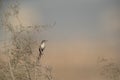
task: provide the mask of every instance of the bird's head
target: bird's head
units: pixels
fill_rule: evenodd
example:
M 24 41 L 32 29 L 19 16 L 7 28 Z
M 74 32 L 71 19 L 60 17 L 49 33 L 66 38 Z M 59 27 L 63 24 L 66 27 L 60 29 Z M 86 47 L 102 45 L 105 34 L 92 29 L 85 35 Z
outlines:
M 45 43 L 49 40 L 42 40 L 41 43 Z
M 41 43 L 49 41 L 47 40 L 42 40 Z

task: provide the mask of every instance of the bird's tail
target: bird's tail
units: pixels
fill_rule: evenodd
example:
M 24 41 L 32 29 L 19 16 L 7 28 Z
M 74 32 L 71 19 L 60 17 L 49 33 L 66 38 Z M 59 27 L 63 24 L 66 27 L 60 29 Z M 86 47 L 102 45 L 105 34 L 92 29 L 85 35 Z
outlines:
M 39 61 L 41 57 L 41 56 L 39 53 L 38 60 Z
M 40 60 L 42 55 L 42 51 L 40 49 L 38 57 L 38 62 Z

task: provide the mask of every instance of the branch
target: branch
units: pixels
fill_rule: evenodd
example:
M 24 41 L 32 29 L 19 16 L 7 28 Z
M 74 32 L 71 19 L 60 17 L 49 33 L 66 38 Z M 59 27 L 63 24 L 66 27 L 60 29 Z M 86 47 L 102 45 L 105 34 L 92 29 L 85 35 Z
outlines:
M 16 80 L 15 79 L 12 68 L 10 60 L 10 53 L 8 53 L 9 55 L 9 61 L 8 65 L 9 63 L 10 72 L 12 79 L 12 80 Z
M 26 64 L 25 65 L 25 66 L 27 73 L 29 80 L 32 80 L 30 74 L 29 70 Z

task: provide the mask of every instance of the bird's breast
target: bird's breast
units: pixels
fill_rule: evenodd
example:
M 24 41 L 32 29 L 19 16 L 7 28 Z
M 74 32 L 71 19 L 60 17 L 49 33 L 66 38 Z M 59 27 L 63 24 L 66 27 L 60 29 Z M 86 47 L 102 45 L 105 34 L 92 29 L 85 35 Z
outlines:
M 45 43 L 42 43 L 41 46 L 42 49 L 46 48 L 45 47 Z

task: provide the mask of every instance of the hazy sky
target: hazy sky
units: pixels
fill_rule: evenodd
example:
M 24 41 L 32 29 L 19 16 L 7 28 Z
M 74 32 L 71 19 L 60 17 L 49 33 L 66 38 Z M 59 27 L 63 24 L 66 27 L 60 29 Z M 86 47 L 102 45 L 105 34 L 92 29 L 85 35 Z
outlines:
M 54 27 L 46 29 L 36 36 L 38 37 L 39 35 L 40 39 L 48 39 L 49 41 L 47 48 L 46 53 L 50 53 L 44 56 L 43 61 L 43 62 L 48 63 L 54 67 L 57 78 L 63 80 L 81 80 L 79 79 L 86 80 L 99 80 L 94 77 L 95 65 L 97 57 L 100 56 L 116 57 L 116 53 L 118 53 L 117 49 L 119 44 L 118 44 L 120 39 L 119 34 L 118 32 L 120 28 L 119 19 L 119 11 L 120 13 L 119 6 L 120 8 L 118 0 L 21 0 L 20 9 L 20 15 L 19 15 L 21 20 L 24 25 L 41 24 L 52 24 L 56 21 L 56 25 Z M 4 39 L 4 34 L 1 29 L 0 32 L 0 40 Z M 79 74 L 85 75 L 81 73 L 83 73 L 84 71 L 85 73 L 87 77 L 82 78 L 81 79 Z M 8 2 L 8 0 L 3 0 L 4 3 Z M 3 4 L 4 8 L 7 4 Z M 71 78 L 69 77 L 71 74 Z M 119 55 L 118 58 L 119 60 Z
M 39 5 L 41 5 L 41 9 L 43 10 L 40 10 L 42 14 L 43 20 L 43 22 L 48 23 L 56 21 L 56 27 L 49 33 L 53 35 L 50 35 L 50 37 L 55 38 L 62 40 L 70 40 L 75 38 L 76 39 L 82 38 L 84 37 L 82 36 L 87 37 L 90 39 L 95 39 L 101 37 L 103 34 L 104 36 L 104 23 L 101 22 L 103 21 L 104 19 L 107 23 L 108 20 L 106 20 L 102 17 L 109 16 L 106 18 L 110 17 L 108 13 L 106 12 L 113 12 L 114 9 L 116 5 L 116 1 L 110 0 L 43 0 L 45 1 L 41 1 Z
M 86 37 L 92 40 L 101 38 L 106 32 L 104 30 L 106 26 L 105 26 L 106 24 L 109 25 L 111 19 L 113 18 L 110 16 L 115 16 L 117 15 L 112 12 L 115 12 L 116 7 L 117 3 L 117 0 L 116 1 L 110 0 L 33 0 L 21 0 L 21 7 L 20 12 L 21 22 L 22 20 L 24 24 L 54 24 L 52 23 L 56 22 L 56 24 L 54 28 L 46 30 L 45 33 L 43 32 L 44 35 L 50 39 L 55 40 L 53 41 L 60 40 L 70 40 L 79 39 L 81 38 Z M 114 25 L 110 25 L 110 27 L 114 27 Z M 2 2 L 9 2 L 6 0 Z M 109 16 L 109 13 L 113 13 L 111 14 Z

